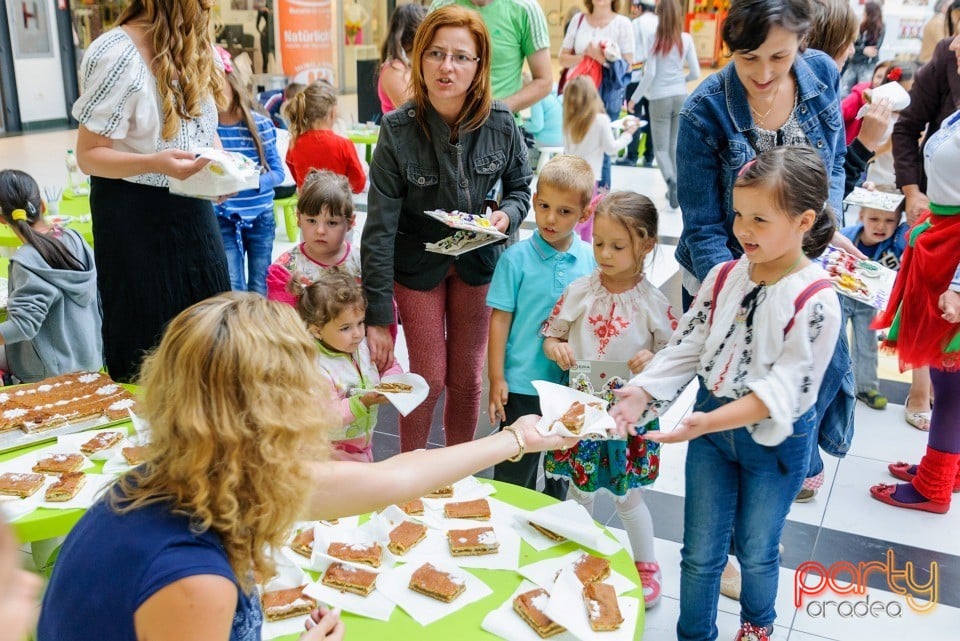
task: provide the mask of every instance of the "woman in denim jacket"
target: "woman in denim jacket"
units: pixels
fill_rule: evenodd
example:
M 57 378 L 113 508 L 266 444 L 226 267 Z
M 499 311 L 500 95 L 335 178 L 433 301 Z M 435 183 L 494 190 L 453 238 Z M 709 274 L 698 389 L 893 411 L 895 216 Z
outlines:
M 508 235 L 518 228 L 530 207 L 531 177 L 526 146 L 508 107 L 492 100 L 490 77 L 491 48 L 488 31 L 476 12 L 452 5 L 430 13 L 417 31 L 411 62 L 412 99 L 384 117 L 371 165 L 368 213 L 361 244 L 363 283 L 368 300 L 367 333 L 371 356 L 380 368 L 389 364 L 394 350 L 388 327 L 394 320 L 392 300 L 396 296 L 410 357 L 410 370 L 425 377 L 431 389 L 425 402 L 400 421 L 401 451 L 425 448 L 439 394 L 447 390 L 443 422 L 447 445 L 471 440 L 478 421 L 482 373 L 490 311 L 484 300 L 502 245 L 488 245 L 457 256 L 427 252 L 424 245 L 450 237 L 455 230 L 423 213 L 435 209 L 484 214 L 490 193 L 503 189 L 489 223 Z
M 681 111 L 678 142 L 678 193 L 684 224 L 676 256 L 682 268 L 685 304 L 697 291 L 699 284 L 713 266 L 740 256 L 742 252 L 732 233 L 732 187 L 739 170 L 762 150 L 786 144 L 807 144 L 817 149 L 830 177 L 830 205 L 839 213 L 844 190 L 844 131 L 837 93 L 839 75 L 833 59 L 818 51 L 800 52 L 811 18 L 809 4 L 803 0 L 734 0 L 723 28 L 723 39 L 732 52 L 732 63 L 706 80 L 690 95 Z M 843 237 L 835 237 L 834 244 L 849 250 L 853 246 Z

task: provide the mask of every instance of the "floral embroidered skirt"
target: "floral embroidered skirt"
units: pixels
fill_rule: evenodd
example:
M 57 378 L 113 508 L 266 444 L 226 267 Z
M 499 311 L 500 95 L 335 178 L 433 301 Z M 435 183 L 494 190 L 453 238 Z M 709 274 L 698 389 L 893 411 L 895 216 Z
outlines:
M 567 450 L 558 450 L 547 452 L 544 459 L 545 473 L 552 477 L 567 478 L 582 492 L 593 493 L 604 488 L 616 496 L 623 496 L 631 489 L 652 484 L 659 475 L 659 454 L 660 444 L 644 440 L 640 434 L 660 429 L 658 418 L 638 428 L 638 435 L 630 437 L 626 440 L 584 440 Z

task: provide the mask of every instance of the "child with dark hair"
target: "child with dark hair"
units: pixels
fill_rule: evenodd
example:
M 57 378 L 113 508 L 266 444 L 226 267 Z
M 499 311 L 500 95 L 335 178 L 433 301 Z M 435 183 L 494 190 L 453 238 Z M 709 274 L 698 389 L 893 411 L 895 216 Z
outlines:
M 388 369 L 380 373 L 372 360 L 365 339 L 364 318 L 366 310 L 366 300 L 362 288 L 355 278 L 336 269 L 321 274 L 314 282 L 306 284 L 296 275 L 288 282 L 288 291 L 296 298 L 295 307 L 317 342 L 319 350 L 318 364 L 322 372 L 328 376 L 338 398 L 341 417 L 340 425 L 330 433 L 329 437 L 334 449 L 333 459 L 373 462 L 372 439 L 378 415 L 377 406 L 387 402 L 386 396 L 377 392 L 354 393 L 354 390 L 372 390 L 386 375 L 402 373 L 402 369 L 396 359 Z
M 850 145 L 859 133 L 863 122 L 862 118 L 858 115 L 863 105 L 870 101 L 873 90 L 880 86 L 897 81 L 908 93 L 912 89 L 916 65 L 910 61 L 898 62 L 882 61 L 876 66 L 873 77 L 869 80 L 855 84 L 848 95 L 843 100 L 841 104 L 847 144 Z
M 672 432 L 646 431 L 644 440 L 660 443 L 690 441 L 686 459 L 684 537 L 681 555 L 680 614 L 676 635 L 682 640 L 717 639 L 716 619 L 721 576 L 732 540 L 743 573 L 739 640 L 768 641 L 776 617 L 775 606 L 779 580 L 779 541 L 793 500 L 804 481 L 818 429 L 817 398 L 840 333 L 842 308 L 825 270 L 809 259 L 822 253 L 834 233 L 834 216 L 828 203 L 828 175 L 817 152 L 806 146 L 785 146 L 766 151 L 745 166 L 735 181 L 733 233 L 745 252 L 742 258 L 713 267 L 670 341 L 618 395 L 622 398 L 612 411 L 620 433 L 632 435 L 649 405 L 658 414 L 676 399 L 695 375 L 701 380 L 694 410 Z
M 259 164 L 261 171 L 258 188 L 243 191 L 216 205 L 215 209 L 225 248 L 232 289 L 236 291 L 250 291 L 266 295 L 266 271 L 271 259 L 275 230 L 275 221 L 273 209 L 274 189 L 284 181 L 283 165 L 277 150 L 275 129 L 269 118 L 255 110 L 255 102 L 238 70 L 232 64 L 230 54 L 218 46 L 217 50 L 223 62 L 226 79 L 224 90 L 227 105 L 219 110 L 218 136 L 225 150 L 240 153 Z
M 97 273 L 92 249 L 76 231 L 50 225 L 44 218 L 46 207 L 41 199 L 39 187 L 32 177 L 20 170 L 1 170 L 0 175 L 0 223 L 10 227 L 23 244 L 11 258 L 9 270 L 7 317 L 0 325 L 0 369 L 9 369 L 20 382 L 27 383 L 70 372 L 99 370 L 103 364 L 100 309 L 97 292 Z

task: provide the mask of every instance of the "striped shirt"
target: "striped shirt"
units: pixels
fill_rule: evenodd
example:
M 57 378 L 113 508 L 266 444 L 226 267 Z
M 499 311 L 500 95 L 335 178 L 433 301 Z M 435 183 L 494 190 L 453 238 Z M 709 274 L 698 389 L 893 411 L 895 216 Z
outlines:
M 283 182 L 284 178 L 283 164 L 276 147 L 276 135 L 274 126 L 268 118 L 258 113 L 252 112 L 268 163 L 267 172 L 260 175 L 260 188 L 243 191 L 215 207 L 217 215 L 229 219 L 236 215 L 242 220 L 252 220 L 266 211 L 272 210 L 274 197 L 273 188 Z M 217 131 L 224 150 L 241 153 L 259 165 L 261 162 L 251 133 L 243 120 L 233 125 L 218 125 Z

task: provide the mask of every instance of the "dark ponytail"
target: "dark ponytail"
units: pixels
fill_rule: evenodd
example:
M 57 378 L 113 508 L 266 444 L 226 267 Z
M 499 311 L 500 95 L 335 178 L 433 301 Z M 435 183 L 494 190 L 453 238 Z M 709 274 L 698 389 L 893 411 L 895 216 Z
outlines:
M 33 226 L 42 215 L 43 205 L 38 184 L 27 174 L 19 170 L 8 169 L 0 171 L 0 215 L 4 220 L 26 243 L 34 248 L 51 268 L 62 270 L 85 271 L 86 267 L 55 237 L 34 231 Z M 14 215 L 14 211 L 26 213 L 24 217 Z

